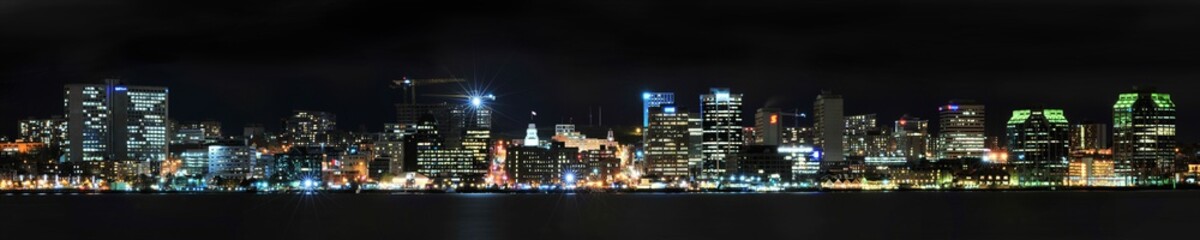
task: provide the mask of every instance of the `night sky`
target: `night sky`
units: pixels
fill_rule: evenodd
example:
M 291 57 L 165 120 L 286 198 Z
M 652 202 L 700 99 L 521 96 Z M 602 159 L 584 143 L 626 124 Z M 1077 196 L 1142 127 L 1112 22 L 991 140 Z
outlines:
M 62 85 L 69 83 L 101 83 L 103 78 L 119 77 L 134 85 L 157 85 L 171 88 L 171 117 L 180 121 L 219 120 L 235 135 L 245 123 L 261 123 L 273 129 L 294 109 L 324 110 L 338 114 L 339 128 L 378 130 L 395 119 L 392 105 L 400 95 L 387 87 L 390 79 L 411 78 L 464 77 L 488 86 L 498 95 L 496 123 L 501 130 L 522 129 L 531 110 L 539 112 L 538 123 L 550 125 L 572 117 L 577 124 L 587 124 L 588 106 L 605 108 L 605 124 L 640 124 L 640 93 L 647 90 L 675 91 L 680 105 L 697 110 L 698 96 L 710 87 L 727 87 L 745 95 L 748 126 L 754 109 L 767 105 L 810 112 L 813 97 L 825 88 L 845 96 L 848 114 L 878 113 L 881 122 L 890 122 L 904 113 L 935 120 L 936 107 L 954 98 L 976 99 L 988 105 L 989 135 L 1001 135 L 1003 121 L 1014 108 L 1032 106 L 1064 108 L 1069 119 L 1111 122 L 1111 107 L 1118 93 L 1137 85 L 1150 85 L 1172 94 L 1179 107 L 1180 140 L 1200 141 L 1200 99 L 1191 94 L 1200 82 L 1200 6 L 1186 1 L 729 1 L 681 1 L 674 4 L 624 3 L 589 4 L 527 1 L 445 2 L 276 1 L 235 5 L 205 1 L 92 1 L 8 0 L 0 3 L 0 135 L 16 136 L 18 119 L 62 115 Z M 460 89 L 456 84 L 421 89 L 430 94 L 448 94 Z M 454 100 L 427 96 L 422 101 Z

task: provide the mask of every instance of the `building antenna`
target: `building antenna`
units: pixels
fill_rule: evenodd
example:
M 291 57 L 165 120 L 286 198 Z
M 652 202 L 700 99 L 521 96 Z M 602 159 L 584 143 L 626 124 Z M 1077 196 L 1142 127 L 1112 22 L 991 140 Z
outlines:
M 598 107 L 599 113 L 599 126 L 603 126 L 603 107 L 601 106 Z

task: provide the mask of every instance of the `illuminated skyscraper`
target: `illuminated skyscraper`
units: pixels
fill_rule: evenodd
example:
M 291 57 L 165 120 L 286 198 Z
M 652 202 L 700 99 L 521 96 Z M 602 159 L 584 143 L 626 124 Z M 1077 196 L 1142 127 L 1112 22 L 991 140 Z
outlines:
M 650 124 L 646 129 L 644 134 L 645 140 L 645 156 L 648 166 L 648 175 L 671 178 L 688 176 L 690 139 L 689 126 L 690 113 L 678 110 L 673 106 L 669 106 L 650 108 Z
M 731 94 L 727 88 L 712 88 L 710 94 L 700 95 L 701 109 L 701 124 L 704 131 L 703 135 L 702 150 L 703 159 L 702 174 L 708 177 L 715 177 L 721 175 L 726 170 L 725 161 L 739 153 L 743 145 L 742 106 L 742 94 Z
M 982 158 L 986 150 L 985 145 L 985 106 L 968 100 L 953 100 L 947 105 L 938 107 L 939 115 L 939 135 L 940 141 L 937 158 L 953 159 L 962 158 Z
M 1070 134 L 1071 150 L 1082 150 L 1107 149 L 1109 148 L 1108 141 L 1109 136 L 1107 123 L 1084 122 L 1082 123 L 1072 125 Z
M 286 120 L 286 131 L 292 137 L 293 143 L 297 146 L 319 146 L 323 143 L 328 143 L 325 138 L 330 132 L 335 130 L 336 126 L 336 117 L 333 113 L 314 111 L 305 111 L 297 110 L 291 117 Z
M 66 118 L 66 146 L 67 161 L 77 163 L 88 161 L 115 160 L 160 161 L 166 159 L 168 144 L 168 92 L 166 88 L 146 86 L 128 86 L 115 79 L 107 79 L 104 84 L 71 84 L 65 86 L 64 107 Z
M 758 145 L 768 145 L 779 146 L 782 141 L 782 118 L 780 109 L 776 108 L 761 108 L 757 110 L 755 117 L 755 132 L 756 134 L 754 143 Z
M 643 127 L 649 126 L 650 112 L 650 108 L 658 107 L 662 107 L 666 105 L 674 105 L 674 94 L 670 92 L 645 92 L 642 94 L 643 110 Z
M 845 123 L 843 113 L 843 100 L 840 95 L 836 95 L 829 91 L 824 91 L 816 97 L 814 103 L 814 127 L 815 133 L 814 144 L 822 149 L 823 153 L 822 161 L 831 162 L 844 161 L 843 142 L 845 127 Z
M 61 145 L 65 138 L 64 134 L 65 130 L 65 121 L 60 117 L 56 117 L 49 119 L 28 119 L 19 121 L 19 133 L 18 138 L 28 142 L 40 142 L 51 148 L 57 148 Z
M 873 140 L 870 135 L 873 131 L 877 132 L 876 118 L 876 114 L 866 114 L 860 115 L 845 116 L 845 132 L 843 140 L 844 151 L 846 156 L 863 157 L 867 156 L 870 151 Z
M 1022 185 L 1061 185 L 1067 173 L 1070 153 L 1069 142 L 1069 124 L 1061 109 L 1022 109 L 1013 111 L 1011 118 L 1007 122 L 1008 151 L 1009 161 L 1015 165 Z
M 1155 184 L 1156 179 L 1171 173 L 1177 145 L 1175 127 L 1176 114 L 1175 106 L 1169 94 L 1159 93 L 1152 88 L 1135 89 L 1134 91 L 1120 94 L 1118 100 L 1113 107 L 1113 134 L 1114 138 L 1113 151 L 1117 174 L 1136 184 Z

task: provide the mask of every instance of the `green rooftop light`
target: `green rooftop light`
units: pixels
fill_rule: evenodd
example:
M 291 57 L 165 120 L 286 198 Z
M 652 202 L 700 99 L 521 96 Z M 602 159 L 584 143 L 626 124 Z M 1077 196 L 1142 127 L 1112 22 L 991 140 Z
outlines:
M 1042 110 L 1045 117 L 1050 123 L 1068 123 L 1068 121 L 1064 114 L 1063 109 L 1046 109 Z
M 1138 97 L 1138 93 L 1124 93 L 1119 95 L 1118 101 L 1114 104 L 1113 109 L 1122 109 L 1131 108 L 1133 104 L 1137 101 Z
M 1160 93 L 1152 93 L 1151 96 L 1152 99 L 1155 103 L 1156 107 L 1161 108 L 1174 108 L 1175 106 L 1173 102 L 1170 97 L 1170 94 Z
M 1029 110 L 1014 110 L 1012 114 L 1012 116 L 1009 120 L 1007 124 L 1011 125 L 1024 123 L 1029 117 L 1031 115 L 1031 111 Z

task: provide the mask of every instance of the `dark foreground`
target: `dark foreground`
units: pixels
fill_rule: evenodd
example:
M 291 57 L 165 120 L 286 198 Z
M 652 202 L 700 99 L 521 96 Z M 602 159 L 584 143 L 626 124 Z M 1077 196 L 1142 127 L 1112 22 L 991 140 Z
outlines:
M 258 195 L 250 194 L 192 194 L 0 195 L 0 239 L 822 239 L 827 238 L 854 239 L 1141 239 L 1189 236 L 1200 222 L 1200 191 L 1125 191 L 1117 192 L 957 192 L 721 194 L 436 194 L 414 195 L 369 194 Z

